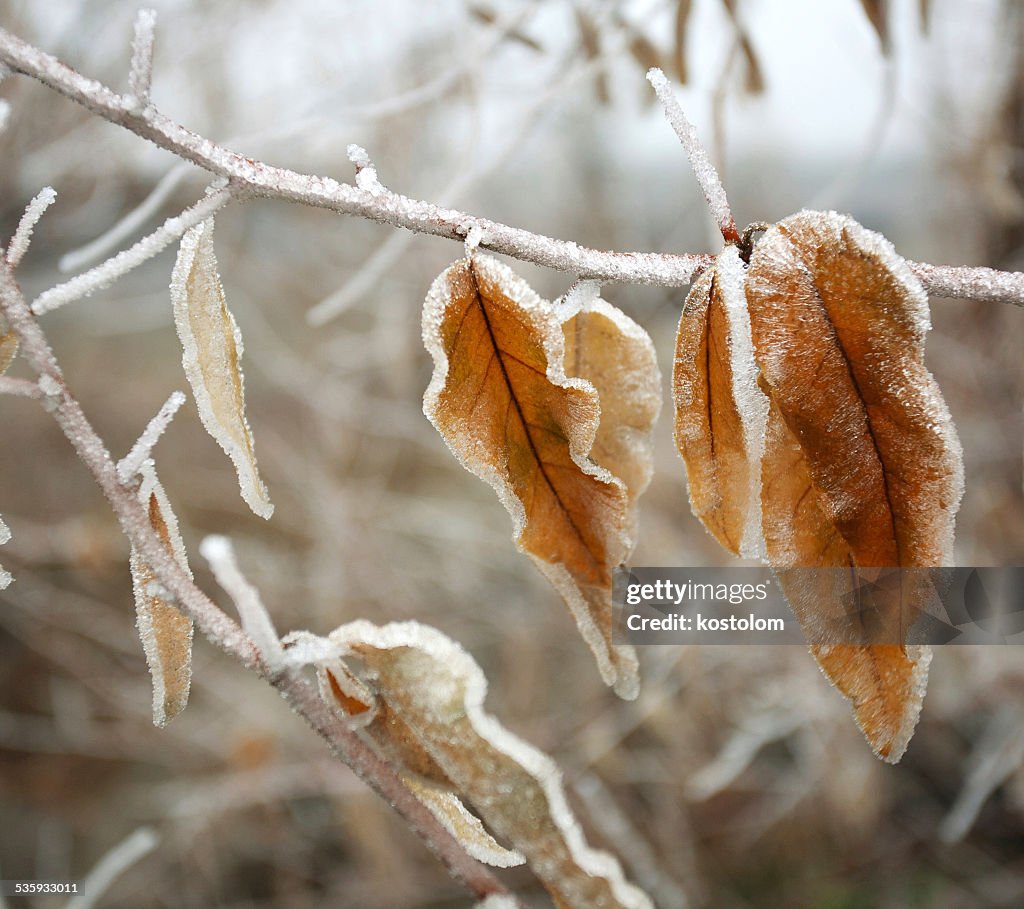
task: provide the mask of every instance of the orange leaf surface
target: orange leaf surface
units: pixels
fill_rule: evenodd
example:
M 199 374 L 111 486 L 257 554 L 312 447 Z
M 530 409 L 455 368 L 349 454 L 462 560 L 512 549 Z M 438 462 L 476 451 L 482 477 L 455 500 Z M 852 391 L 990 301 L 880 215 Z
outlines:
M 566 377 L 563 330 L 555 311 L 504 265 L 489 257 L 479 255 L 455 263 L 436 279 L 426 299 L 423 317 L 424 341 L 436 364 L 423 409 L 463 465 L 493 486 L 512 517 L 516 542 L 566 599 L 584 638 L 595 654 L 602 677 L 624 697 L 636 696 L 636 660 L 630 648 L 612 644 L 612 572 L 629 554 L 630 496 L 623 482 L 591 460 L 601 412 L 598 393 L 587 380 Z
M 758 555 L 760 534 L 758 462 L 760 458 L 765 410 L 764 396 L 756 389 L 756 375 L 743 287 L 744 266 L 735 247 L 729 245 L 696 283 L 687 297 L 678 328 L 673 378 L 676 444 L 685 462 L 692 510 L 714 537 L 733 554 Z
M 189 694 L 191 677 L 191 651 L 193 628 L 191 620 L 167 600 L 151 567 L 133 548 L 129 557 L 136 607 L 138 629 L 153 683 L 153 719 L 156 726 L 164 726 L 186 707 Z M 168 551 L 191 577 L 176 519 L 153 467 L 150 463 L 143 468 L 139 499 L 148 509 L 149 521 Z
M 930 328 L 925 291 L 886 239 L 835 213 L 801 212 L 772 227 L 754 249 L 745 286 L 762 388 L 771 400 L 762 466 L 762 524 L 769 561 L 778 568 L 792 606 L 805 629 L 812 629 L 833 594 L 806 580 L 800 587 L 784 570 L 799 567 L 931 567 L 951 564 L 954 520 L 964 485 L 960 446 L 942 395 L 923 362 L 925 332 Z M 811 648 L 826 674 L 852 702 L 857 721 L 878 755 L 895 763 L 903 753 L 919 714 L 930 656 L 928 649 L 891 645 L 830 645 Z M 903 628 L 904 615 L 924 593 L 909 572 L 888 603 L 890 623 Z

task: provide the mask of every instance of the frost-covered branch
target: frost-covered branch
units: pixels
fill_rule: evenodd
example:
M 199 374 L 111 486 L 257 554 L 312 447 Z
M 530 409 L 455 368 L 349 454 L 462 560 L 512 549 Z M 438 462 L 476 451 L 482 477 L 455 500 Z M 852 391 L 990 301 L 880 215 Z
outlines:
M 713 261 L 710 255 L 603 251 L 538 234 L 398 194 L 375 182 L 372 190 L 255 161 L 223 147 L 183 127 L 151 106 L 139 112 L 130 99 L 87 77 L 7 31 L 0 28 L 0 62 L 14 71 L 34 78 L 101 117 L 123 127 L 211 173 L 229 179 L 235 191 L 315 206 L 461 242 L 473 226 L 478 226 L 486 239 L 482 247 L 525 261 L 587 279 L 682 288 Z M 941 296 L 963 296 L 987 300 L 1024 305 L 1024 273 L 998 272 L 985 268 L 937 266 L 909 263 L 928 291 Z M 45 311 L 41 299 L 36 301 L 36 312 Z
M 156 12 L 152 9 L 143 9 L 138 12 L 135 23 L 129 79 L 129 92 L 136 108 L 143 109 L 150 104 L 150 93 L 152 77 L 153 51 L 155 36 Z
M 144 462 L 151 457 L 152 449 L 186 399 L 184 393 L 175 390 L 150 422 L 127 454 L 117 465 L 118 476 L 122 483 L 128 484 L 140 470 Z
M 740 237 L 725 191 L 718 174 L 697 134 L 696 130 L 683 111 L 671 88 L 669 81 L 661 69 L 655 67 L 648 70 L 647 77 L 663 106 L 667 120 L 681 142 L 707 201 L 710 211 L 725 242 L 738 242 Z
M 141 265 L 160 252 L 174 241 L 179 239 L 191 228 L 205 220 L 225 205 L 232 197 L 231 187 L 224 187 L 210 192 L 202 199 L 180 214 L 168 219 L 164 224 L 129 248 L 91 269 L 47 290 L 34 300 L 31 309 L 36 314 L 43 314 L 87 296 L 107 286 L 128 272 Z
M 272 672 L 255 641 L 215 605 L 196 585 L 170 552 L 151 525 L 146 507 L 140 502 L 132 485 L 121 482 L 114 460 L 69 389 L 44 332 L 29 307 L 5 258 L 0 263 L 0 312 L 20 342 L 20 354 L 38 378 L 38 389 L 45 409 L 53 416 L 79 457 L 106 496 L 126 536 L 181 611 L 191 618 L 210 641 L 246 668 L 259 674 L 275 687 L 287 703 L 325 740 L 332 752 L 398 812 L 455 877 L 479 897 L 508 892 L 486 867 L 478 863 L 411 792 L 394 769 L 324 703 L 315 687 L 298 668 Z
M 56 200 L 56 191 L 51 187 L 47 186 L 34 197 L 27 207 L 7 248 L 6 257 L 7 261 L 12 268 L 16 268 L 28 249 L 32 234 L 36 225 L 46 210 Z

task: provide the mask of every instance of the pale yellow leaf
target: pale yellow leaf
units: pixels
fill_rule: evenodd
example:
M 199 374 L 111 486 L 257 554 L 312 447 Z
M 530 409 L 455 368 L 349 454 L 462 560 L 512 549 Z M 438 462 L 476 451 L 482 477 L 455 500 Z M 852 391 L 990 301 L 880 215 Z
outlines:
M 244 381 L 241 369 L 243 346 L 241 333 L 227 305 L 218 270 L 213 243 L 213 218 L 187 231 L 182 238 L 171 282 L 171 292 L 176 328 L 183 347 L 183 367 L 194 394 L 202 424 L 228 455 L 235 466 L 243 499 L 257 515 L 268 519 L 274 512 L 268 492 L 258 472 L 252 433 L 245 415 Z

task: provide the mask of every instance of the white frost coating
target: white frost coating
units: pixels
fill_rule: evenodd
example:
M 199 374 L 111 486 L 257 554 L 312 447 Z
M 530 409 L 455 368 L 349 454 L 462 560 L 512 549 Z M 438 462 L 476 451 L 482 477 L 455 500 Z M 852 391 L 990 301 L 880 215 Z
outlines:
M 666 117 L 683 146 L 695 175 L 707 200 L 710 212 L 716 224 L 724 235 L 731 231 L 735 234 L 736 228 L 723 185 L 717 172 L 701 142 L 697 133 L 680 106 L 664 73 L 658 68 L 651 68 L 646 75 L 665 110 Z
M 117 465 L 118 477 L 122 483 L 127 483 L 141 468 L 144 462 L 150 459 L 156 443 L 186 399 L 184 392 L 174 391 L 150 422 L 127 454 Z
M 475 905 L 474 909 L 518 909 L 519 904 L 514 897 L 503 894 L 491 894 Z
M 266 519 L 272 516 L 274 507 L 258 471 L 252 433 L 245 415 L 244 382 L 241 366 L 244 347 L 239 328 L 226 304 L 213 245 L 213 222 L 212 218 L 190 229 L 182 239 L 170 286 L 176 329 L 183 348 L 182 364 L 195 398 L 201 420 L 207 431 L 222 448 L 235 466 L 242 497 L 254 513 Z
M 449 365 L 441 335 L 444 314 L 452 295 L 448 278 L 452 269 L 463 266 L 466 260 L 460 260 L 441 273 L 432 284 L 426 297 L 422 317 L 422 340 L 434 363 L 434 370 L 424 397 L 423 412 L 441 434 L 452 453 L 466 469 L 486 482 L 494 489 L 513 521 L 513 540 L 522 552 L 521 538 L 526 524 L 525 507 L 501 473 L 488 464 L 486 452 L 471 460 L 453 446 L 435 419 L 441 394 L 447 382 Z M 637 660 L 633 648 L 627 645 L 609 645 L 588 610 L 583 594 L 565 566 L 547 563 L 527 553 L 566 601 L 582 636 L 594 654 L 602 680 L 627 700 L 638 695 Z M 544 326 L 543 336 L 547 380 L 557 387 L 578 389 L 597 397 L 593 385 L 585 380 L 566 377 L 564 369 L 564 338 L 559 321 L 551 304 L 539 297 L 527 283 L 501 262 L 489 256 L 475 255 L 473 266 L 499 287 L 505 296 Z M 581 426 L 569 441 L 571 460 L 585 473 L 605 483 L 623 488 L 623 484 L 608 471 L 593 463 L 588 457 L 597 433 L 598 423 L 597 419 Z M 616 542 L 625 558 L 631 546 L 624 531 Z
M 52 187 L 46 186 L 32 199 L 21 218 L 7 249 L 6 258 L 11 268 L 16 268 L 28 249 L 34 228 L 45 211 L 56 200 L 56 192 Z
M 0 134 L 4 131 L 8 125 L 11 109 L 10 105 L 6 100 L 0 99 Z
M 153 719 L 156 726 L 164 726 L 183 708 L 188 698 L 191 676 L 191 645 L 193 630 L 191 622 L 179 648 L 185 655 L 181 665 L 165 665 L 163 641 L 157 628 L 153 609 L 171 608 L 171 599 L 157 580 L 148 580 L 153 574 L 133 546 L 129 557 L 136 609 L 136 623 L 151 677 L 153 689 Z M 192 575 L 176 517 L 156 474 L 153 462 L 149 460 L 140 467 L 142 481 L 138 493 L 138 499 L 148 510 L 151 497 L 155 496 L 161 517 L 167 530 L 167 539 L 174 559 L 191 580 Z M 165 629 L 162 634 L 171 634 Z
M 748 506 L 739 555 L 747 558 L 766 559 L 766 549 L 761 526 L 761 463 L 763 458 L 769 406 L 768 399 L 757 386 L 758 367 L 755 360 L 750 321 L 745 292 L 746 269 L 735 246 L 728 246 L 718 257 L 716 268 L 717 283 L 721 291 L 728 322 L 728 343 L 733 386 L 732 391 L 736 407 L 741 419 L 745 450 L 749 467 L 749 481 Z
M 33 302 L 31 308 L 36 315 L 40 315 L 87 296 L 111 284 L 125 274 L 152 258 L 194 226 L 213 215 L 231 199 L 231 191 L 226 188 L 213 192 L 179 215 L 168 219 L 159 228 L 130 247 L 92 269 L 74 277 L 40 294 Z
M 1 516 L 0 518 L 0 545 L 7 543 L 11 538 L 11 532 Z
M 562 324 L 577 314 L 586 310 L 599 299 L 602 285 L 600 281 L 588 280 L 578 280 L 572 284 L 566 293 L 554 302 L 556 316 Z
M 143 109 L 149 105 L 153 62 L 153 48 L 155 36 L 156 11 L 152 9 L 140 9 L 137 14 L 134 26 L 134 34 L 129 79 L 130 104 L 137 109 Z
M 39 378 L 37 383 L 40 390 L 45 396 L 51 398 L 59 395 L 61 391 L 61 387 L 58 381 L 48 373 L 44 373 Z
M 148 827 L 141 827 L 103 856 L 81 883 L 77 892 L 66 905 L 64 909 L 92 909 L 113 882 L 126 870 L 155 849 L 160 842 L 160 838 L 154 830 Z
M 618 903 L 629 909 L 653 909 L 653 905 L 645 894 L 625 879 L 619 862 L 609 853 L 592 849 L 587 843 L 566 799 L 560 770 L 552 759 L 508 730 L 484 709 L 488 683 L 480 667 L 463 647 L 434 628 L 412 621 L 376 626 L 363 619 L 338 627 L 329 637 L 343 652 L 359 645 L 385 650 L 411 647 L 427 656 L 435 668 L 429 681 L 445 691 L 423 693 L 422 701 L 441 700 L 457 694 L 464 705 L 466 717 L 474 731 L 493 748 L 510 758 L 527 772 L 540 784 L 547 802 L 549 817 L 559 831 L 577 866 L 591 876 L 606 879 Z
M 229 595 L 237 608 L 243 629 L 258 647 L 268 668 L 273 671 L 283 666 L 285 661 L 282 645 L 272 621 L 256 589 L 243 575 L 238 566 L 230 540 L 223 535 L 209 535 L 200 542 L 200 554 L 207 560 L 217 582 Z
M 357 144 L 351 144 L 346 147 L 349 160 L 356 166 L 356 185 L 359 189 L 372 194 L 378 194 L 384 191 L 378 180 L 376 169 L 366 150 Z
M 410 775 L 403 775 L 403 782 L 428 809 L 435 818 L 465 849 L 468 854 L 484 864 L 502 868 L 515 867 L 525 864 L 526 859 L 520 852 L 502 847 L 484 828 L 481 820 L 470 812 L 455 793 L 430 782 L 420 780 Z

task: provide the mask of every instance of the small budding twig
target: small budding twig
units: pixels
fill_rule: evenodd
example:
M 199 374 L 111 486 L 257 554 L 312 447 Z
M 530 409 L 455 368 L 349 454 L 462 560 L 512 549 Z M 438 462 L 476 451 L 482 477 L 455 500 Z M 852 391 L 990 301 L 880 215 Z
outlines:
M 142 110 L 150 105 L 153 59 L 153 49 L 155 37 L 156 11 L 152 9 L 140 9 L 135 21 L 129 80 L 130 103 L 138 110 Z
M 150 421 L 127 455 L 117 463 L 117 474 L 123 484 L 129 484 L 134 476 L 139 473 L 143 465 L 151 456 L 156 443 L 186 399 L 185 393 L 174 391 L 158 412 Z
M 664 108 L 666 117 L 682 144 L 723 238 L 728 243 L 739 243 L 740 236 L 728 202 L 724 187 L 715 168 L 701 142 L 695 128 L 685 115 L 674 94 L 667 78 L 661 69 L 654 67 L 649 70 L 646 77 L 654 89 Z
M 256 589 L 243 575 L 237 563 L 232 545 L 227 536 L 211 535 L 204 538 L 200 545 L 200 552 L 207 561 L 218 583 L 229 595 L 237 608 L 243 629 L 253 640 L 260 649 L 264 660 L 273 674 L 285 663 L 282 645 L 271 618 Z
M 27 207 L 7 248 L 6 257 L 7 263 L 13 268 L 17 267 L 28 249 L 35 226 L 47 209 L 56 200 L 56 191 L 47 185 L 32 200 Z
M 169 219 L 161 226 L 128 249 L 87 271 L 49 289 L 38 296 L 32 303 L 32 312 L 39 316 L 87 296 L 111 284 L 120 277 L 149 260 L 174 241 L 181 238 L 189 229 L 202 222 L 221 209 L 232 197 L 232 188 L 228 186 L 212 192 L 180 214 Z

